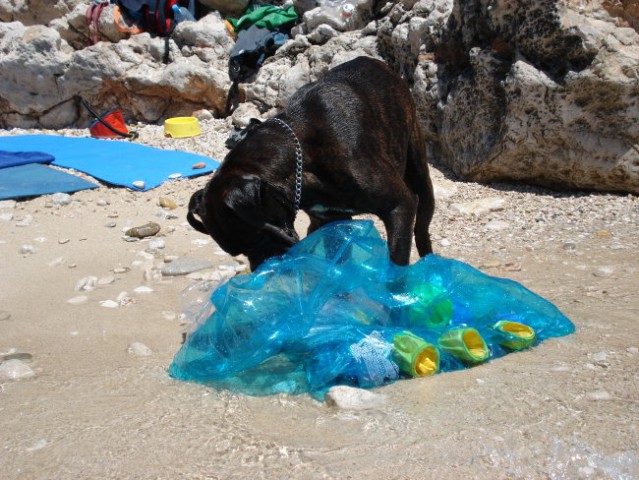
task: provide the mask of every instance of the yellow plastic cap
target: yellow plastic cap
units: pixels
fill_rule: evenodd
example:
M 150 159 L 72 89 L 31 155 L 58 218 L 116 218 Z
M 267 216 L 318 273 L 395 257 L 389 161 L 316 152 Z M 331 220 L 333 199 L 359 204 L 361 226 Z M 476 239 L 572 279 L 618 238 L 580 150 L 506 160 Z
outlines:
M 201 132 L 198 120 L 194 117 L 173 117 L 175 118 L 170 118 L 165 121 L 164 126 L 165 136 L 173 138 L 184 138 L 193 137 L 199 135 Z

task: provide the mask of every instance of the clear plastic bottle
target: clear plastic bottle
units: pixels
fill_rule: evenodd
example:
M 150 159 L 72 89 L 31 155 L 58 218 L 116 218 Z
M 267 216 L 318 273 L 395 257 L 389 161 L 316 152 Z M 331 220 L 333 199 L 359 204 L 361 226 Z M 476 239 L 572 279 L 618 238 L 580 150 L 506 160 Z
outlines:
M 188 8 L 179 6 L 178 4 L 174 4 L 172 7 L 174 19 L 177 23 L 181 23 L 185 21 L 195 21 L 195 18 L 191 12 Z

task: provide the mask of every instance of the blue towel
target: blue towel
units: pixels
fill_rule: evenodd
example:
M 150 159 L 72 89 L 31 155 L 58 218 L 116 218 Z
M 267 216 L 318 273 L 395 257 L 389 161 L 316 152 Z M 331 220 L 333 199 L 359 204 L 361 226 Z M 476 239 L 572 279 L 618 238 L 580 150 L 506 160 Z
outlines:
M 97 188 L 97 185 L 65 172 L 37 163 L 27 164 L 0 169 L 0 200 L 30 197 L 61 192 L 66 193 L 74 192 L 79 190 Z
M 0 137 L 0 150 L 9 151 L 37 151 L 49 153 L 55 157 L 53 164 L 61 167 L 75 169 L 107 183 L 145 191 L 154 188 L 171 179 L 174 173 L 184 177 L 190 177 L 210 173 L 219 166 L 219 162 L 205 156 L 179 151 L 164 150 L 134 143 L 124 140 L 102 140 L 86 137 L 67 137 L 56 135 L 26 135 L 16 136 Z M 193 170 L 192 165 L 205 162 L 205 168 Z M 145 187 L 139 188 L 132 184 L 137 181 L 144 182 Z
M 26 151 L 0 151 L 0 169 L 15 166 L 33 163 L 49 163 L 53 162 L 54 158 L 52 155 L 42 152 Z

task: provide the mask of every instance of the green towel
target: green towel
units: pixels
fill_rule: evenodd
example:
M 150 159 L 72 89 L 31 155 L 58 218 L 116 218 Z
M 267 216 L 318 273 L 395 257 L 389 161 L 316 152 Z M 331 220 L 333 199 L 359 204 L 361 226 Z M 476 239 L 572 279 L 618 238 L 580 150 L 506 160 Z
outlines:
M 274 30 L 283 25 L 294 22 L 298 17 L 293 5 L 285 9 L 277 6 L 267 5 L 269 6 L 255 6 L 249 7 L 244 15 L 238 19 L 229 18 L 228 21 L 233 27 L 236 33 L 253 25 L 271 30 Z

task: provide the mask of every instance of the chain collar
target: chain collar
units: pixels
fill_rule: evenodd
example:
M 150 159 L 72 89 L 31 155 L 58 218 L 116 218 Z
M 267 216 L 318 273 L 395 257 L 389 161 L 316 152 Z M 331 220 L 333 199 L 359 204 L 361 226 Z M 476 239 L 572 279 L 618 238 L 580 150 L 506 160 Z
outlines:
M 303 161 L 301 145 L 297 136 L 289 125 L 279 118 L 272 118 L 268 120 L 276 123 L 288 131 L 295 141 L 295 154 L 296 160 L 295 177 L 294 206 L 295 214 L 299 211 L 301 199 L 302 183 Z

